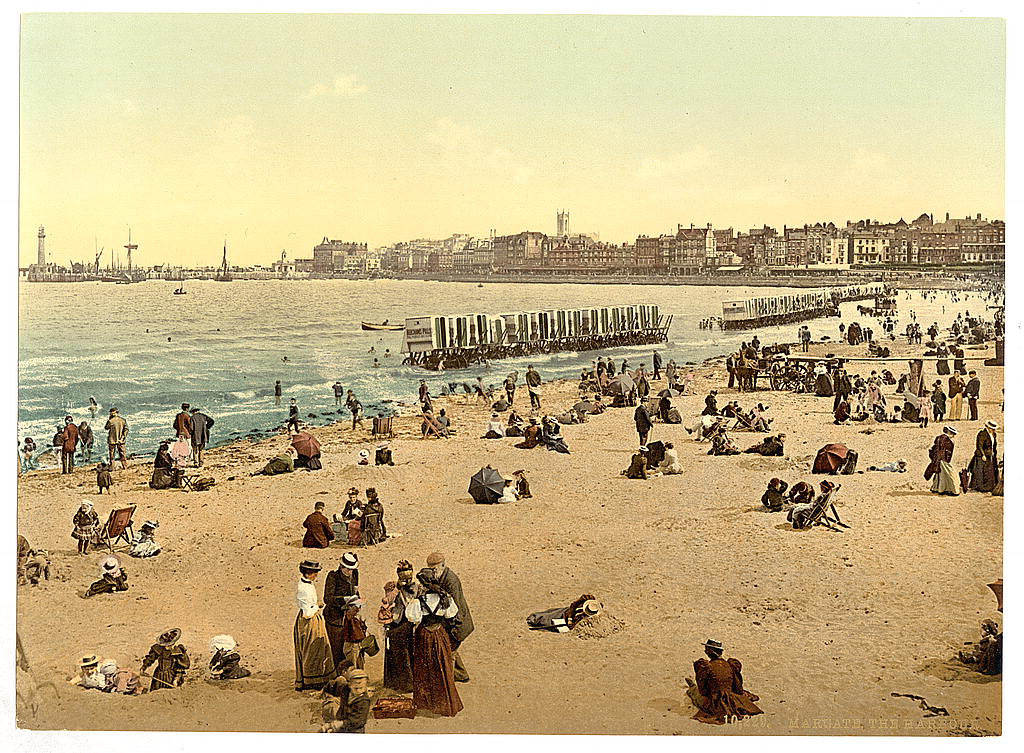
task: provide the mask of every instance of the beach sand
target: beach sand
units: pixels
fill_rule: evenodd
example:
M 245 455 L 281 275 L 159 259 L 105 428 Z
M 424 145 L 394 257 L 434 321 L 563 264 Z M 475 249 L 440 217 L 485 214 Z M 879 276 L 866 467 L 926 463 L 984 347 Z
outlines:
M 311 430 L 323 442 L 324 470 L 273 477 L 248 477 L 288 443 L 284 436 L 209 450 L 203 473 L 218 480 L 210 492 L 150 491 L 148 461 L 115 473 L 115 495 L 98 497 L 91 468 L 68 477 L 44 470 L 20 478 L 19 533 L 52 554 L 54 578 L 38 587 L 18 587 L 18 630 L 39 689 L 37 714 L 20 709 L 19 725 L 39 729 L 314 731 L 322 719 L 318 694 L 294 692 L 292 634 L 298 561 L 311 556 L 333 569 L 348 546 L 303 550 L 301 523 L 318 499 L 337 512 L 350 486 L 378 489 L 392 540 L 359 551 L 363 615 L 373 630 L 382 587 L 403 557 L 422 567 L 428 553 L 438 549 L 461 578 L 477 628 L 461 649 L 473 681 L 457 686 L 466 709 L 454 718 L 370 720 L 367 732 L 642 734 L 999 734 L 1001 682 L 950 663 L 965 641 L 977 640 L 981 619 L 1002 620 L 987 584 L 1002 576 L 1002 498 L 973 493 L 953 498 L 931 495 L 922 475 L 937 426 L 832 423 L 832 399 L 763 391 L 734 397 L 744 406 L 766 401 L 775 431 L 787 432 L 786 457 L 711 457 L 677 425 L 656 424 L 650 439 L 675 441 L 685 474 L 638 481 L 620 477 L 638 443 L 629 407 L 562 429 L 573 454 L 513 448 L 518 439 L 480 440 L 490 409 L 459 398 L 436 401 L 448 406 L 458 435 L 449 440 L 420 440 L 417 416 L 396 419 L 395 467 L 356 466 L 358 449 L 374 447 L 367 427 L 353 432 L 345 423 Z M 840 475 L 839 510 L 850 529 L 793 531 L 782 513 L 766 514 L 758 501 L 769 477 L 818 482 L 809 469 L 818 447 L 841 441 L 860 452 L 859 469 L 905 457 L 910 472 Z M 95 577 L 100 554 L 77 556 L 70 521 L 82 497 L 93 500 L 102 521 L 113 506 L 138 505 L 134 520 L 158 519 L 163 554 L 145 561 L 123 556 L 131 590 L 84 600 L 79 596 Z M 194 663 L 184 687 L 134 698 L 70 687 L 79 655 L 93 652 L 136 669 L 158 633 L 179 626 Z M 724 642 L 727 656 L 742 660 L 746 687 L 759 696 L 764 715 L 721 728 L 695 722 L 685 683 L 707 637 Z M 528 631 L 524 618 L 533 611 L 563 605 L 585 592 L 596 594 L 606 610 L 591 630 L 561 634 Z M 504 473 L 526 468 L 534 498 L 511 505 L 474 505 L 467 492 L 469 476 L 487 463 Z M 1001 421 L 1002 368 L 976 365 L 983 385 L 979 422 L 959 421 L 954 468 L 965 467 L 984 419 Z M 209 639 L 220 632 L 234 635 L 252 678 L 224 683 L 208 681 Z M 687 424 L 701 411 L 708 388 L 719 389 L 719 405 L 732 398 L 720 360 L 698 367 L 695 394 L 674 399 Z M 559 413 L 576 401 L 575 384 L 545 384 L 545 411 Z M 381 685 L 383 653 L 366 661 L 373 687 Z M 890 694 L 915 694 L 950 714 L 930 717 L 917 701 Z M 863 356 L 865 349 L 833 343 L 814 351 Z M 741 449 L 760 440 L 760 434 L 736 433 Z M 871 364 L 849 365 L 866 376 Z M 906 364 L 885 364 L 899 375 Z M 898 353 L 922 351 L 898 344 Z

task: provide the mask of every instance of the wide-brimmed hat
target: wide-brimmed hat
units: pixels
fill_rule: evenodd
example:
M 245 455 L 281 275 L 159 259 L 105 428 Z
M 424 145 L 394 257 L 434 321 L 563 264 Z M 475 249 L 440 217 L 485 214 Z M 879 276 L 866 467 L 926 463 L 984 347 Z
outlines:
M 229 652 L 233 651 L 237 646 L 235 639 L 230 635 L 224 634 L 213 636 L 210 642 L 210 649 L 215 652 L 221 650 Z
M 521 475 L 525 474 L 525 470 L 524 469 L 520 469 L 515 471 L 514 471 L 512 475 Z
M 358 495 L 360 490 L 355 487 L 351 487 L 348 491 L 349 496 L 350 495 Z
M 584 602 L 582 606 L 582 611 L 589 616 L 597 615 L 601 611 L 602 605 L 596 600 L 591 599 Z
M 943 426 L 943 432 L 956 436 L 958 434 L 958 430 L 954 427 L 950 426 Z
M 997 422 L 993 420 L 990 420 L 985 422 L 985 427 L 992 430 L 996 430 L 1000 427 Z
M 112 574 L 119 573 L 120 569 L 120 562 L 115 556 L 108 556 L 100 562 L 101 571 Z
M 99 664 L 98 671 L 105 676 L 109 676 L 115 674 L 118 668 L 116 661 L 111 659 L 108 659 Z
M 159 522 L 154 520 L 148 520 L 143 523 L 142 528 L 146 528 L 155 529 L 159 527 Z
M 719 641 L 710 638 L 703 644 L 705 648 L 710 648 L 716 650 L 720 652 L 723 651 L 723 644 Z
M 299 564 L 299 568 L 300 572 L 303 571 L 319 572 L 322 568 L 319 562 L 310 560 L 304 560 Z
M 359 457 L 364 458 L 368 458 L 369 454 L 368 450 L 364 449 L 359 451 Z
M 92 655 L 86 655 L 82 657 L 79 662 L 79 667 L 86 667 L 98 665 L 99 661 L 98 657 L 94 654 Z
M 359 679 L 368 679 L 368 675 L 365 671 L 360 669 L 352 668 L 346 674 L 348 681 L 352 682 L 351 681 Z
M 82 499 L 80 503 L 80 507 L 85 506 L 92 508 L 95 504 L 91 501 L 86 499 Z
M 643 445 L 639 447 L 639 452 L 646 452 L 648 451 L 648 447 L 644 445 Z
M 358 558 L 356 554 L 352 552 L 346 552 L 342 557 L 340 562 L 342 567 L 349 569 L 356 569 L 358 566 Z
M 161 634 L 157 639 L 157 643 L 162 646 L 170 646 L 177 642 L 181 635 L 181 630 L 178 628 L 173 628 Z

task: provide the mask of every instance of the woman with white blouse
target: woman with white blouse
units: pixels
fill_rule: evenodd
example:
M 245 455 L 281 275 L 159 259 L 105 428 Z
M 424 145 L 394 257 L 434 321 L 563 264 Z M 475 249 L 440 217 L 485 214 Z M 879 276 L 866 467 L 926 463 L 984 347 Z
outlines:
M 300 579 L 297 585 L 296 600 L 298 611 L 293 631 L 294 639 L 296 673 L 295 690 L 322 689 L 324 685 L 335 677 L 335 666 L 322 611 L 315 586 L 315 581 L 321 569 L 319 562 L 305 560 L 299 565 Z

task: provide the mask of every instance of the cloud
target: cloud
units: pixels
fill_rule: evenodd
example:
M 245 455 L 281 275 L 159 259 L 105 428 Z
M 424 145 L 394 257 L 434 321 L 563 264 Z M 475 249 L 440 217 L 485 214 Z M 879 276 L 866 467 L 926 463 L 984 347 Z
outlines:
M 679 152 L 663 157 L 649 157 L 642 160 L 638 172 L 640 179 L 645 182 L 670 183 L 679 183 L 688 182 L 713 164 L 713 153 L 704 147 L 699 145 L 685 152 Z
M 316 83 L 306 92 L 305 97 L 310 98 L 322 96 L 349 97 L 355 97 L 363 94 L 369 90 L 365 84 L 360 83 L 357 76 L 349 74 L 336 76 L 332 85 Z
M 466 151 L 478 148 L 478 142 L 474 129 L 468 126 L 456 123 L 448 118 L 441 118 L 435 121 L 434 127 L 425 137 L 427 142 L 441 147 L 446 152 Z

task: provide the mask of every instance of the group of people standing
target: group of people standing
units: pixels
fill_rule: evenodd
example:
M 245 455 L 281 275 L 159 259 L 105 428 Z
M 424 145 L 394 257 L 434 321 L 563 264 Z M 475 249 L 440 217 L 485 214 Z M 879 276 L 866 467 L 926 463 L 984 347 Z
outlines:
M 395 581 L 388 581 L 377 617 L 385 632 L 384 686 L 399 693 L 412 693 L 415 707 L 444 716 L 453 716 L 464 708 L 455 683 L 469 681 L 469 675 L 458 649 L 475 628 L 459 577 L 445 564 L 445 557 L 436 551 L 427 557 L 426 566 L 413 575 L 415 569 L 407 559 L 398 563 Z M 327 574 L 322 604 L 318 597 L 315 583 L 322 569 L 318 561 L 306 560 L 299 565 L 300 578 L 296 593 L 298 611 L 294 627 L 296 690 L 321 689 L 348 669 L 364 670 L 364 653 L 376 654 L 377 644 L 359 613 L 364 603 L 359 590 L 358 556 L 346 551 L 336 569 Z

